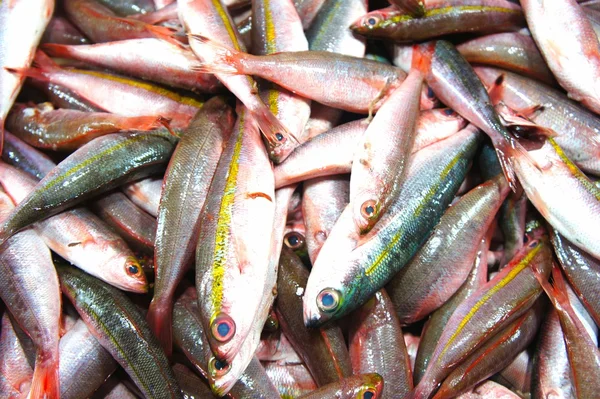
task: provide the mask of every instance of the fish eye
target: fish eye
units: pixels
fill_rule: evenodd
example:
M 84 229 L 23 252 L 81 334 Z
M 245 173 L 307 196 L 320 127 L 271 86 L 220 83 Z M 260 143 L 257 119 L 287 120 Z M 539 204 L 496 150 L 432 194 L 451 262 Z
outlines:
M 362 399 L 371 399 L 375 398 L 376 394 L 375 390 L 372 389 L 372 388 L 368 388 L 370 389 L 365 390 L 362 395 Z
M 367 219 L 371 219 L 375 217 L 377 213 L 377 204 L 375 200 L 368 200 L 363 203 L 361 207 L 361 215 Z
M 528 244 L 528 248 L 533 248 L 538 247 L 536 246 L 540 243 L 539 242 L 538 240 L 534 240 L 532 241 Z
M 228 373 L 230 369 L 230 364 L 224 361 L 216 359 L 215 357 L 212 357 L 209 363 L 210 374 L 214 377 L 220 377 Z
M 322 290 L 319 294 L 317 298 L 317 305 L 319 309 L 323 312 L 327 313 L 331 313 L 335 311 L 339 307 L 341 295 L 337 290 L 331 288 L 327 288 Z
M 139 264 L 136 260 L 131 259 L 126 262 L 125 267 L 126 273 L 130 276 L 138 276 L 141 272 L 141 268 Z
M 222 343 L 228 342 L 234 335 L 236 330 L 235 323 L 229 315 L 222 313 L 215 318 L 211 324 L 211 333 L 214 339 Z
M 372 27 L 376 26 L 378 21 L 378 19 L 374 17 L 371 17 L 367 19 L 367 24 Z
M 300 234 L 296 232 L 288 232 L 284 237 L 284 242 L 287 247 L 293 250 L 295 250 L 303 246 L 305 242 L 305 237 Z
M 277 132 L 275 135 L 275 138 L 278 140 L 276 141 L 282 142 L 284 139 L 284 137 L 282 133 Z
M 449 108 L 448 108 L 443 111 L 445 115 L 450 116 L 454 114 L 454 113 L 453 109 Z

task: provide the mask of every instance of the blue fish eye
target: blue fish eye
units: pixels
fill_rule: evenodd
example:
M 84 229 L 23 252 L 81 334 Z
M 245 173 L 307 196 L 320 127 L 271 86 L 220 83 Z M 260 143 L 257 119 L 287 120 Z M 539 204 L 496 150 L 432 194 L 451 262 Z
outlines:
M 333 295 L 329 294 L 325 294 L 322 298 L 322 304 L 327 307 L 329 307 L 333 305 L 335 301 Z
M 220 323 L 217 328 L 218 333 L 222 336 L 227 336 L 230 330 L 230 328 L 228 324 L 224 322 L 222 323 Z
M 374 393 L 370 391 L 366 391 L 363 395 L 363 398 L 366 399 L 373 399 L 374 397 Z

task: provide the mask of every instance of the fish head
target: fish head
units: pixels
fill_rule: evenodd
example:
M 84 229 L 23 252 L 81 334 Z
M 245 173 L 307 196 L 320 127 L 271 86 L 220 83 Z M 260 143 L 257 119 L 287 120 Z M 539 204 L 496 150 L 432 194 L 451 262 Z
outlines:
M 330 286 L 333 284 L 328 284 L 328 286 L 313 294 L 308 289 L 308 285 L 304 296 L 303 309 L 304 323 L 306 327 L 312 328 L 316 328 L 321 326 L 330 320 L 337 318 L 336 316 L 341 316 L 345 307 L 345 291 L 343 285 Z
M 355 397 L 357 399 L 377 399 L 381 397 L 384 384 L 383 378 L 379 374 L 375 373 L 370 373 L 362 375 L 362 383 L 357 388 L 357 393 Z
M 137 293 L 146 293 L 148 290 L 148 285 L 144 271 L 138 260 L 132 256 L 126 256 L 128 257 L 118 259 L 119 267 L 114 269 L 118 275 L 114 280 L 118 283 L 110 283 L 126 291 Z
M 408 19 L 414 19 L 409 15 L 405 15 L 396 9 L 391 7 L 390 7 L 370 12 L 360 18 L 352 24 L 350 25 L 350 29 L 355 32 L 361 34 L 368 34 L 372 35 L 376 32 L 383 32 L 391 28 L 399 22 Z
M 212 351 L 218 359 L 229 363 L 238 351 L 243 342 L 244 338 L 239 330 L 238 325 L 231 314 L 226 311 L 222 311 L 212 316 L 210 322 L 210 328 L 207 332 L 208 341 Z M 219 368 L 219 363 L 215 363 L 215 370 L 220 371 L 223 367 Z

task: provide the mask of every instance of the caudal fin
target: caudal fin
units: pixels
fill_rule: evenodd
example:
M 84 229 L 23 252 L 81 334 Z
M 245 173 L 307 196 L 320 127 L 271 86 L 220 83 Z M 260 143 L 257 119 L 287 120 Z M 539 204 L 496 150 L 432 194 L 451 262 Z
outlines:
M 197 72 L 219 74 L 244 74 L 242 67 L 239 61 L 246 54 L 236 50 L 228 48 L 202 35 L 191 34 L 187 35 L 191 45 L 196 44 L 206 48 L 206 59 L 211 61 L 209 62 L 201 62 L 191 69 Z
M 47 43 L 40 46 L 43 51 L 50 56 L 54 57 L 67 58 L 73 58 L 74 51 L 72 51 L 72 46 L 52 43 Z
M 172 352 L 172 303 L 168 303 L 168 301 L 157 301 L 157 298 L 153 298 L 146 317 L 149 325 L 151 329 L 161 344 L 167 356 L 171 356 Z
M 31 385 L 31 389 L 27 399 L 60 399 L 59 378 L 59 365 L 57 359 L 51 359 L 44 361 L 37 360 Z

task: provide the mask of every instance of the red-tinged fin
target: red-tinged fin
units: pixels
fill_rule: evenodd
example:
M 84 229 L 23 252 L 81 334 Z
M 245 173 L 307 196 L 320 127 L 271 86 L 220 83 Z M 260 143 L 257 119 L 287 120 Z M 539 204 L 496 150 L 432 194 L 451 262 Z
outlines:
M 170 304 L 163 300 L 157 300 L 157 298 L 153 298 L 150 305 L 146 318 L 151 329 L 161 344 L 166 355 L 170 357 L 172 353 L 172 303 Z
M 511 132 L 519 137 L 541 137 L 546 138 L 551 137 L 556 137 L 557 133 L 553 130 L 549 128 L 543 127 L 530 120 L 523 114 L 507 106 L 504 102 L 500 101 L 495 107 L 495 109 L 498 114 L 503 125 L 512 128 Z M 543 106 L 537 106 L 537 110 L 543 110 Z M 531 114 L 530 115 L 536 111 L 530 110 Z
M 170 128 L 169 124 L 170 120 L 161 116 L 156 117 L 154 116 L 142 116 L 138 117 L 130 117 L 126 118 L 117 125 L 122 130 L 137 130 L 146 131 L 155 129 L 160 127 L 167 126 Z
M 184 44 L 179 40 L 175 37 L 176 30 L 166 27 L 158 26 L 147 24 L 145 29 L 150 33 L 157 38 L 168 42 L 181 48 L 185 48 Z
M 27 399 L 60 399 L 59 378 L 59 372 L 58 361 L 51 358 L 46 361 L 42 361 L 36 360 L 35 368 L 30 391 Z
M 413 46 L 413 52 L 411 68 L 421 71 L 424 76 L 427 76 L 431 70 L 431 66 L 432 60 L 435 50 L 435 41 L 427 43 Z
M 159 116 L 155 119 L 154 123 L 154 127 L 161 126 L 165 127 L 169 132 L 172 136 L 179 138 L 181 137 L 181 135 L 174 131 L 171 127 L 171 119 L 160 116 Z
M 252 111 L 252 113 L 261 131 L 265 137 L 274 148 L 283 144 L 288 140 L 293 140 L 291 141 L 299 145 L 297 138 L 276 118 L 266 105 L 264 105 L 258 109 L 260 110 Z
M 53 57 L 66 58 L 71 58 L 73 53 L 70 45 L 66 45 L 56 44 L 47 43 L 40 46 L 43 51 L 49 55 Z
M 192 41 L 196 42 L 204 46 L 210 47 L 211 54 L 213 58 L 211 64 L 201 63 L 191 69 L 197 72 L 208 73 L 239 74 L 243 74 L 239 60 L 242 56 L 244 54 L 236 50 L 227 48 L 202 35 L 190 34 L 187 37 Z

